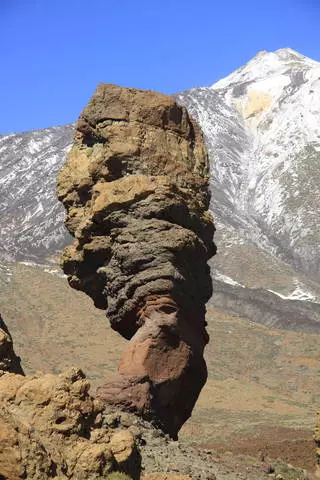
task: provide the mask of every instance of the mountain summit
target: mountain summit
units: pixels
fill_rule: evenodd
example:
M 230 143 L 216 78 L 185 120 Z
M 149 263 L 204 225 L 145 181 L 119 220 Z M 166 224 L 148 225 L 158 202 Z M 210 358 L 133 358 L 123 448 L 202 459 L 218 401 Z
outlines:
M 320 231 L 318 226 L 320 191 L 319 187 L 320 173 L 320 64 L 290 49 L 282 49 L 272 53 L 261 52 L 243 67 L 210 87 L 189 90 L 178 95 L 178 100 L 189 108 L 190 112 L 197 118 L 204 131 L 211 156 L 212 172 L 212 210 L 217 213 L 219 226 L 232 243 L 256 245 L 282 260 L 291 267 L 318 282 L 320 278 Z
M 295 68 L 299 68 L 303 70 L 307 70 L 316 67 L 320 68 L 320 63 L 313 60 L 289 48 L 284 48 L 273 52 L 261 51 L 251 60 L 245 65 L 221 80 L 212 85 L 212 88 L 217 89 L 228 87 L 233 84 L 263 80 L 267 77 L 274 76 L 276 77 L 285 73 L 290 69 Z

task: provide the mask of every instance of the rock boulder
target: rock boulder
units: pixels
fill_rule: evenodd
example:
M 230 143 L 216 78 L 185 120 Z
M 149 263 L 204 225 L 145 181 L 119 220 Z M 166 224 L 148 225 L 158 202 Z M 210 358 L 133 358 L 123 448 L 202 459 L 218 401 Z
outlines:
M 94 399 L 88 393 L 89 383 L 80 369 L 72 369 L 58 376 L 50 374 L 31 377 L 7 373 L 0 377 L 0 479 L 17 480 L 23 478 L 38 480 L 45 480 L 51 478 L 84 480 L 106 478 L 111 471 L 122 471 L 130 474 L 134 480 L 140 477 L 140 456 L 133 436 L 129 431 L 117 432 L 102 427 L 104 403 L 100 400 Z M 119 439 L 120 433 L 125 437 Z

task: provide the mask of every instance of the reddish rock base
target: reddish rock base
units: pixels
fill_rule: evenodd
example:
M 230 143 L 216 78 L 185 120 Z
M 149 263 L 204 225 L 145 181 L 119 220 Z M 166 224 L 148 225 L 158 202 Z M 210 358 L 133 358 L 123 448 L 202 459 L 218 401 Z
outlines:
M 140 320 L 144 323 L 132 338 L 120 359 L 117 376 L 108 380 L 104 386 L 98 389 L 97 394 L 103 400 L 120 408 L 137 413 L 147 420 L 152 420 L 159 427 L 174 438 L 181 427 L 190 416 L 195 403 L 201 390 L 207 379 L 207 371 L 205 362 L 203 358 L 203 351 L 208 339 L 203 324 L 203 335 L 201 339 L 195 330 L 195 323 L 180 311 L 174 302 L 166 297 L 160 297 L 149 302 L 141 313 Z

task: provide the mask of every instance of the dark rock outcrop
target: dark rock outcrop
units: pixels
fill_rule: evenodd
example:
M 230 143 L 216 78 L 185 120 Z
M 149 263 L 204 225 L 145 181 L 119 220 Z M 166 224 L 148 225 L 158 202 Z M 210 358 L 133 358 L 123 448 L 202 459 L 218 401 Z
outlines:
M 316 478 L 320 478 L 320 411 L 318 411 L 317 414 L 317 420 L 315 429 L 314 434 L 314 439 L 316 446 L 316 470 L 315 475 L 316 473 Z
M 0 376 L 7 372 L 19 374 L 24 375 L 23 368 L 22 370 L 20 357 L 17 356 L 14 351 L 13 346 L 12 338 L 1 314 L 0 315 Z
M 212 285 L 207 261 L 216 251 L 212 240 L 214 229 L 211 217 L 207 210 L 209 203 L 208 180 L 208 159 L 201 132 L 184 107 L 178 106 L 171 97 L 149 91 L 142 91 L 101 84 L 78 120 L 72 149 L 58 179 L 57 192 L 67 211 L 66 226 L 75 239 L 74 244 L 64 250 L 62 265 L 71 286 L 90 295 L 97 307 L 105 310 L 112 327 L 130 341 L 120 361 L 118 374 L 99 389 L 98 395 L 107 402 L 138 413 L 175 437 L 178 431 L 189 416 L 207 377 L 203 351 L 208 339 L 205 327 L 205 304 L 211 296 Z

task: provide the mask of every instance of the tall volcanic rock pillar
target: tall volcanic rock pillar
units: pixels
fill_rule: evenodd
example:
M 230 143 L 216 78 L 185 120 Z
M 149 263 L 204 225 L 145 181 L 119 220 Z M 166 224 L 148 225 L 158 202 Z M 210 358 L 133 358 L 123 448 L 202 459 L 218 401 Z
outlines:
M 66 226 L 75 239 L 74 244 L 65 249 L 62 259 L 63 269 L 71 286 L 88 294 L 98 308 L 104 309 L 113 329 L 130 341 L 120 360 L 117 375 L 98 390 L 98 395 L 107 402 L 138 413 L 175 437 L 178 431 L 190 415 L 201 389 L 206 382 L 207 374 L 203 353 L 208 337 L 205 327 L 205 304 L 213 292 L 207 260 L 216 252 L 213 240 L 214 227 L 209 212 L 208 159 L 201 132 L 184 107 L 178 106 L 172 98 L 155 92 L 121 88 L 113 85 L 101 84 L 80 116 L 76 128 L 73 147 L 58 179 L 57 192 L 67 211 Z

